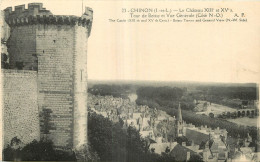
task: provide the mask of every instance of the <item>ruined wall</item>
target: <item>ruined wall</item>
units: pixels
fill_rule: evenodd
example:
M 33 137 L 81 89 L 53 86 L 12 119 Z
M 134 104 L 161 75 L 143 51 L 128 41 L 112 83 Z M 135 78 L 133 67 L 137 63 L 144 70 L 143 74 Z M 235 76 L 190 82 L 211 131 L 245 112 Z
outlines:
M 8 39 L 10 35 L 10 29 L 8 25 L 5 21 L 4 18 L 4 11 L 1 11 L 1 17 L 0 21 L 1 29 L 1 44 L 5 44 Z M 1 52 L 3 52 L 2 50 Z
M 23 26 L 16 26 L 12 28 L 12 31 L 9 39 L 7 43 L 8 48 L 9 58 L 10 68 L 14 69 L 35 70 L 37 69 L 37 65 L 36 48 L 36 30 L 37 26 L 35 25 L 29 25 L 25 27 Z
M 6 43 L 10 35 L 10 29 L 7 23 L 5 22 L 4 17 L 4 13 L 2 10 L 1 12 L 0 24 L 1 26 L 1 67 L 4 68 L 8 68 L 9 66 L 8 53 Z
M 42 3 L 28 3 L 28 9 L 25 9 L 25 5 L 15 6 L 15 10 L 13 12 L 12 7 L 9 7 L 4 10 L 5 14 L 5 21 L 10 25 L 12 29 L 11 33 L 10 38 L 7 43 L 9 55 L 10 65 L 10 69 L 31 70 L 37 70 L 36 44 L 36 32 L 37 24 L 31 22 L 36 22 L 36 15 L 43 16 L 43 15 L 48 16 L 53 14 L 44 8 Z
M 16 136 L 24 143 L 26 144 L 34 140 L 34 139 L 39 140 L 40 134 L 40 129 L 38 108 L 37 101 L 37 73 L 33 71 L 13 70 L 2 70 L 3 92 L 3 98 L 2 102 L 4 122 L 3 126 L 4 134 L 4 144 L 5 146 L 10 143 L 11 139 Z

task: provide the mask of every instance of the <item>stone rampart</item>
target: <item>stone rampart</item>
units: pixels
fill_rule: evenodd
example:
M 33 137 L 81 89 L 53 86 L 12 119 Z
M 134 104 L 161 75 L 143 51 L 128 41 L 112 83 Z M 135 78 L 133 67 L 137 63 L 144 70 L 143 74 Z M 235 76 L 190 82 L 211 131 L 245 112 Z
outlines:
M 4 122 L 3 126 L 4 140 L 4 146 L 11 143 L 10 142 L 13 137 L 17 137 L 25 144 L 26 144 L 34 140 L 34 139 L 39 140 L 40 134 L 39 114 L 37 102 L 37 74 L 35 71 L 19 70 L 2 70 L 2 75 L 3 89 L 3 98 L 2 102 Z

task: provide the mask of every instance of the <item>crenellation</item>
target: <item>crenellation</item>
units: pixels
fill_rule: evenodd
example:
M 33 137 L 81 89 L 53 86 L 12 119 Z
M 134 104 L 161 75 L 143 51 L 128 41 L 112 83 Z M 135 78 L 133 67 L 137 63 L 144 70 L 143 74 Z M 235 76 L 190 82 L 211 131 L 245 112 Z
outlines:
M 48 15 L 42 14 L 44 15 L 40 15 L 36 14 L 38 15 L 27 15 L 23 17 L 18 16 L 5 16 L 6 18 L 6 22 L 7 22 L 9 26 L 15 26 L 33 24 L 51 24 L 70 25 L 76 25 L 85 27 L 91 30 L 91 26 L 92 24 L 91 20 L 84 17 L 69 16 L 61 15 L 52 15 L 46 14 Z
M 25 5 L 18 5 L 20 6 L 15 6 L 15 11 L 16 13 L 20 13 L 24 11 L 25 9 Z
M 12 7 L 6 7 L 8 8 L 4 9 L 5 15 L 9 15 L 12 11 Z
M 43 10 L 44 8 L 43 9 L 43 4 L 41 3 L 29 3 L 28 6 L 29 11 L 30 10 L 34 10 L 32 9 L 38 8 L 39 10 Z
M 9 7 L 5 9 L 5 19 L 11 19 L 21 17 L 26 17 L 40 15 L 52 15 L 52 13 L 44 8 L 42 8 L 42 3 L 30 3 L 32 4 L 28 4 L 28 9 L 25 9 L 25 5 L 23 5 L 15 6 L 15 8 L 13 12 L 12 7 Z

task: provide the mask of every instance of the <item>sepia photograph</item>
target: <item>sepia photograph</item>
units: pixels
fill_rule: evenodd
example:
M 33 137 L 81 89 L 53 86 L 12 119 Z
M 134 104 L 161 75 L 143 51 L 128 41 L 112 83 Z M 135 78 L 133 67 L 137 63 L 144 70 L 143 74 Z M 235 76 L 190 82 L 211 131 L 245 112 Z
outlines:
M 260 1 L 194 1 L 101 0 L 2 0 L 0 4 L 1 8 L 1 66 L 0 153 L 0 161 L 70 161 L 115 162 L 258 162 L 260 158 L 259 99 L 260 67 Z

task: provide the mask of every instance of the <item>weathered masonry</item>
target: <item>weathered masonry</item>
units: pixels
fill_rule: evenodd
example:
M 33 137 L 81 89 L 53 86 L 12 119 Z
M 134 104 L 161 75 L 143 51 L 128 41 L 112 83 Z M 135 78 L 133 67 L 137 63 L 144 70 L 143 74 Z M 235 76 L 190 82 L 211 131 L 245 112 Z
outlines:
M 91 31 L 93 16 L 93 12 L 91 8 L 86 7 L 85 12 L 81 17 L 71 16 L 61 16 L 53 15 L 50 11 L 43 8 L 42 3 L 30 3 L 27 10 L 24 5 L 16 6 L 13 12 L 11 7 L 5 9 L 5 20 L 10 28 L 10 36 L 7 42 L 10 68 L 12 69 L 28 71 L 35 71 L 36 87 L 34 91 L 37 101 L 37 106 L 40 123 L 40 132 L 41 138 L 47 138 L 52 140 L 56 147 L 65 148 L 71 148 L 78 149 L 83 145 L 87 144 L 87 42 Z M 25 88 L 29 88 L 19 82 L 15 85 Z M 18 98 L 15 98 L 11 101 L 17 102 Z M 19 91 L 20 87 L 11 91 Z M 4 107 L 5 111 L 9 111 L 8 107 Z M 33 109 L 30 107 L 25 107 L 22 109 Z M 33 81 L 28 78 L 28 83 Z M 8 90 L 3 92 L 8 95 Z M 6 77 L 5 82 L 10 81 Z M 20 117 L 18 114 L 18 118 L 22 118 L 22 113 Z M 23 73 L 18 74 L 23 76 Z M 4 125 L 8 124 L 5 121 Z M 11 135 L 16 137 L 16 134 Z
M 3 115 L 4 125 L 4 136 L 5 146 L 11 141 L 13 137 L 17 136 L 24 143 L 29 143 L 33 139 L 40 140 L 39 115 L 37 101 L 37 71 L 19 70 L 5 69 L 0 72 L 2 72 L 3 92 L 4 90 L 2 104 L 4 108 Z

